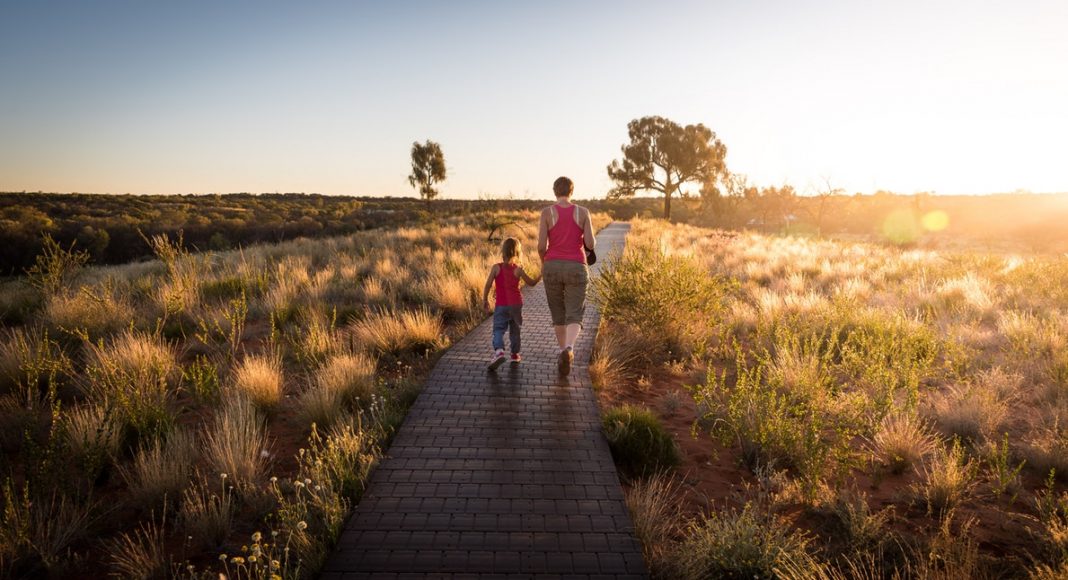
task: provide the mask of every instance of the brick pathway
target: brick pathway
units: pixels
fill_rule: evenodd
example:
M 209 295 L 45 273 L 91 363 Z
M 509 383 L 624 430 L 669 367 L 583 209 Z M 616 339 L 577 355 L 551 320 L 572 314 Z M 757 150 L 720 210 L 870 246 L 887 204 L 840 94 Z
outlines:
M 487 320 L 455 345 L 440 359 L 382 461 L 372 476 L 370 486 L 346 526 L 337 549 L 325 566 L 322 580 L 369 578 L 512 578 L 637 579 L 648 577 L 600 422 L 598 407 L 586 369 L 599 316 L 592 304 L 588 304 L 572 373 L 566 380 L 557 376 L 555 357 L 557 350 L 542 285 L 525 293 L 523 340 L 525 362 L 514 368 L 506 362 L 495 374 L 486 373 L 492 328 Z M 613 250 L 621 249 L 630 224 L 611 224 L 598 235 L 598 254 L 604 259 Z

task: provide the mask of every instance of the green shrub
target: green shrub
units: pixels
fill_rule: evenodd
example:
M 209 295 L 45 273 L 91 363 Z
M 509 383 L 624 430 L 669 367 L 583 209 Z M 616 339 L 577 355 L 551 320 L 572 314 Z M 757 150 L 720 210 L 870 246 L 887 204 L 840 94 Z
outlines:
M 677 466 L 680 462 L 680 454 L 676 444 L 651 411 L 627 405 L 607 410 L 602 419 L 604 431 L 609 443 L 613 458 L 620 471 L 631 477 L 647 474 Z
M 814 491 L 832 468 L 849 465 L 855 453 L 851 444 L 856 433 L 855 421 L 848 413 L 839 415 L 832 399 L 803 395 L 799 392 L 783 393 L 781 384 L 777 383 L 765 362 L 747 363 L 743 352 L 739 352 L 735 366 L 735 384 L 729 385 L 726 371 L 722 374 L 709 373 L 705 384 L 692 387 L 698 408 L 699 418 L 724 445 L 740 445 L 744 462 L 752 469 L 767 465 L 790 470 L 801 480 L 805 490 Z
M 728 285 L 724 280 L 709 274 L 694 260 L 683 256 L 669 256 L 649 244 L 629 248 L 624 256 L 608 265 L 593 281 L 594 295 L 606 319 L 622 322 L 641 329 L 644 334 L 658 338 L 659 352 L 648 353 L 653 362 L 680 357 L 703 347 L 721 316 Z
M 201 296 L 206 300 L 212 300 L 227 301 L 238 298 L 244 294 L 251 294 L 251 289 L 252 285 L 250 281 L 240 276 L 232 276 L 224 278 L 206 281 L 202 283 L 200 290 Z

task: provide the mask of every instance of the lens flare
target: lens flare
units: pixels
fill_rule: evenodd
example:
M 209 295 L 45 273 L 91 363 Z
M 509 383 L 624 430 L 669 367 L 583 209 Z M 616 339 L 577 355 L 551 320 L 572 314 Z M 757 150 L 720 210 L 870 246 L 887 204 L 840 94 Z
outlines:
M 949 224 L 949 218 L 948 213 L 942 210 L 935 210 L 925 214 L 921 220 L 922 225 L 925 230 L 931 232 L 938 232 L 946 229 Z

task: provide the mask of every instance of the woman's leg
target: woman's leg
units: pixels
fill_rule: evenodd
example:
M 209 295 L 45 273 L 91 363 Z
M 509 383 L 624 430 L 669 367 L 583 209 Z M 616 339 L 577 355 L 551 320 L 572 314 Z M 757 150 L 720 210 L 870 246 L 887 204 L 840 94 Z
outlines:
M 563 348 L 573 348 L 581 330 L 581 325 L 576 323 L 571 323 L 564 327 L 565 332 Z
M 564 343 L 564 348 L 573 348 L 581 330 L 581 323 L 584 316 L 586 295 L 588 283 L 588 270 L 584 264 L 576 264 L 569 276 L 568 282 L 565 286 L 564 293 L 565 312 Z
M 559 347 L 563 349 L 566 343 L 566 324 L 565 285 L 566 279 L 559 270 L 563 265 L 557 261 L 548 261 L 543 264 L 543 281 L 546 297 Z
M 559 348 L 564 349 L 567 343 L 567 325 L 555 325 L 554 329 L 558 343 Z
M 522 306 L 511 306 L 511 315 L 509 323 L 509 334 L 511 350 L 511 354 L 517 354 L 521 352 L 521 335 L 522 315 L 521 310 Z

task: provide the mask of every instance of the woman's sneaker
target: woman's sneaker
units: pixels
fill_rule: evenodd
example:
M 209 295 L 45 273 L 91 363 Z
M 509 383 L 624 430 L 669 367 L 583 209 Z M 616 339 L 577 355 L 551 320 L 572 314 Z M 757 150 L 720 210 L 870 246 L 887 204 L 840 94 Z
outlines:
M 568 375 L 570 372 L 574 356 L 572 348 L 568 347 L 561 351 L 558 357 L 558 371 L 560 375 Z
M 489 370 L 495 370 L 504 363 L 507 358 L 503 349 L 496 350 L 492 360 L 488 366 Z
M 511 355 L 510 362 L 513 364 L 519 364 L 522 360 L 522 356 L 518 353 L 512 353 Z

